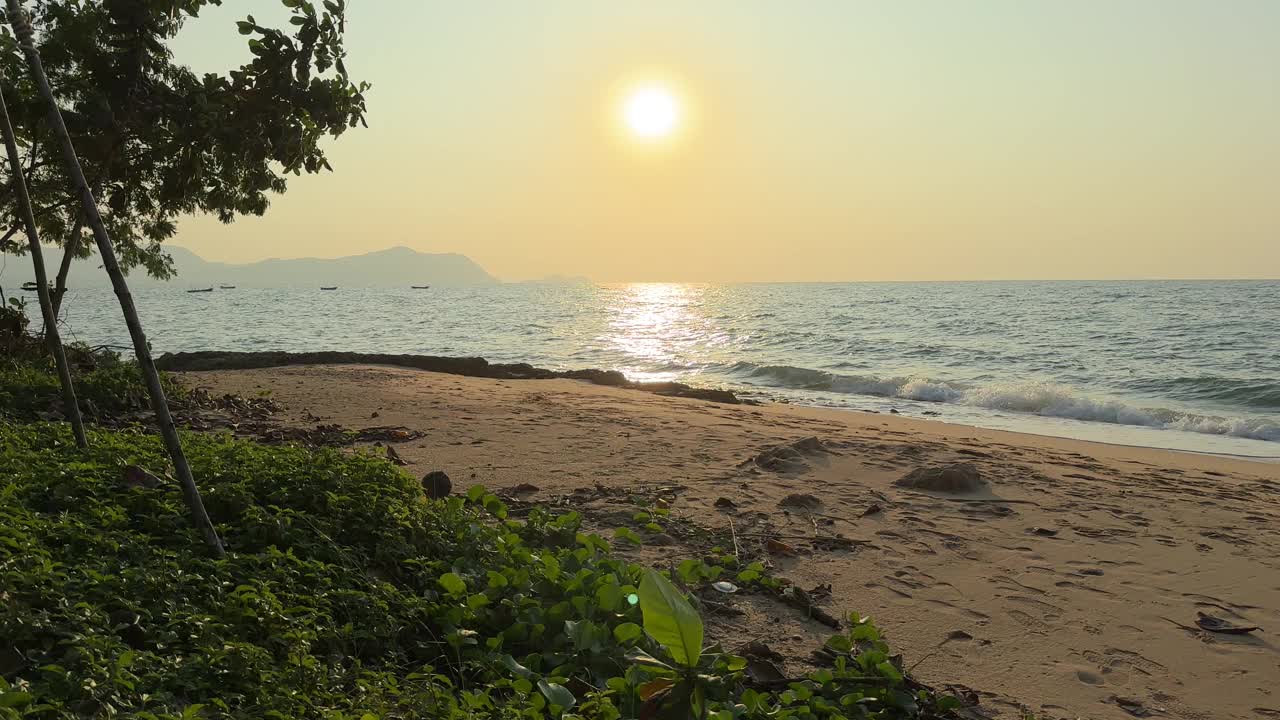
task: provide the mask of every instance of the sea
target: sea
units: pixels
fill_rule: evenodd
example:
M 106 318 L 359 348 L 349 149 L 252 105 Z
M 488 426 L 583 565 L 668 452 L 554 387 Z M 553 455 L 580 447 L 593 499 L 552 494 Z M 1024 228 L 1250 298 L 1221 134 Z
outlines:
M 1275 459 L 1280 456 L 1280 281 L 934 282 L 800 284 L 669 284 L 512 283 L 478 287 L 414 289 L 338 288 L 220 289 L 190 294 L 181 286 L 139 288 L 134 296 L 154 351 L 235 350 L 335 350 L 481 357 L 559 369 L 618 369 L 634 380 L 667 380 L 732 389 L 747 397 L 795 404 L 930 417 L 940 421 L 1121 444 Z M 72 290 L 65 303 L 67 335 L 93 345 L 128 346 L 128 335 L 113 295 L 107 290 Z

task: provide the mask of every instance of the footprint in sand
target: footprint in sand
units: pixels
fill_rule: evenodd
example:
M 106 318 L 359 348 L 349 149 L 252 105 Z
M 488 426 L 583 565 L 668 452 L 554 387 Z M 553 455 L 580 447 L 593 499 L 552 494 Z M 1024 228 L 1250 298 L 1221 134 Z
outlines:
M 978 611 L 956 605 L 956 604 L 942 600 L 930 599 L 926 599 L 925 602 L 931 605 L 937 606 L 948 612 L 956 614 L 974 620 L 979 624 L 984 624 L 990 621 L 990 616 Z
M 1023 611 L 1013 609 L 1006 611 L 1006 615 L 1019 625 L 1028 631 L 1043 634 L 1051 631 L 1050 626 L 1044 622 Z
M 1106 683 L 1105 679 L 1101 676 L 1093 672 L 1086 670 L 1077 670 L 1075 674 L 1078 680 L 1083 683 L 1090 685 L 1097 686 L 1105 685 Z
M 880 588 L 888 591 L 904 599 L 912 599 L 913 595 L 908 591 L 886 584 L 872 581 L 864 584 L 864 587 L 871 588 Z
M 1020 606 L 1033 609 L 1041 614 L 1041 617 L 1045 620 L 1056 620 L 1060 618 L 1063 612 L 1063 609 L 1055 605 L 1028 597 L 1022 596 L 1010 596 L 1004 599 L 1008 602 L 1018 603 Z

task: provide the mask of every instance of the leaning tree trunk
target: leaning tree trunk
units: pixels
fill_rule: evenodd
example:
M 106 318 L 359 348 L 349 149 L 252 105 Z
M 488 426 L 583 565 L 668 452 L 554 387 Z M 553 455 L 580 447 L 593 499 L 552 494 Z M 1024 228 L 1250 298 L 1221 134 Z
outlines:
M 0 89 L 0 127 L 13 177 L 13 185 L 27 235 L 38 288 L 38 296 L 45 327 L 45 339 L 54 358 L 61 385 L 65 412 L 71 424 L 77 447 L 88 448 L 88 442 L 68 364 L 57 326 L 57 316 L 52 303 L 36 221 L 25 179 L 15 135 L 7 110 L 7 103 Z
M 173 462 L 187 504 L 195 524 L 216 556 L 221 557 L 226 553 L 205 509 L 181 445 L 180 440 L 127 283 L 118 263 L 112 243 L 87 182 L 71 139 L 53 94 L 38 51 L 35 47 L 32 28 L 18 0 L 7 0 L 8 18 L 24 54 L 32 77 L 48 109 L 50 125 L 60 142 L 65 164 L 81 203 L 85 222 L 92 231 L 105 269 L 110 277 L 128 327 L 139 366 L 148 387 L 152 407 L 164 442 Z

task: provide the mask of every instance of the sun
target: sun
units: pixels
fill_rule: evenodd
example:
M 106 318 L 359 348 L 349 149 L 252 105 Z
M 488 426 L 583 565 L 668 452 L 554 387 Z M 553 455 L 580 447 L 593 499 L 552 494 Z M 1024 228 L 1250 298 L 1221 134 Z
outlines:
M 658 140 L 668 137 L 678 129 L 681 118 L 681 110 L 679 102 L 673 93 L 665 87 L 654 85 L 637 88 L 628 94 L 623 105 L 623 118 L 627 127 L 633 136 L 642 140 Z

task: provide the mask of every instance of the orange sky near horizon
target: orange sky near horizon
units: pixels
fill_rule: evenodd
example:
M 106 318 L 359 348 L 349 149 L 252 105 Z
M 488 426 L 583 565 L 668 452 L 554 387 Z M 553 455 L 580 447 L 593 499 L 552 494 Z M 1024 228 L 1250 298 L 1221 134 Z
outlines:
M 1195 0 L 952 3 L 816 0 L 801 5 L 739 0 L 658 0 L 641 4 L 583 2 L 430 4 L 389 0 L 350 4 L 348 66 L 356 78 L 371 81 L 369 128 L 353 130 L 330 147 L 333 174 L 296 178 L 263 218 L 246 218 L 226 227 L 207 217 L 183 221 L 176 242 L 211 260 L 241 262 L 273 257 L 340 257 L 403 244 L 427 252 L 463 252 L 503 280 L 579 274 L 600 281 L 689 281 L 1280 277 L 1280 4 L 1257 0 L 1221 4 Z M 199 70 L 223 69 L 244 56 L 233 23 L 249 11 L 249 0 L 228 0 L 183 30 L 176 56 Z M 667 89 L 679 105 L 672 135 L 640 140 L 624 126 L 626 90 L 653 85 Z M 270 14 L 252 2 L 259 21 Z

